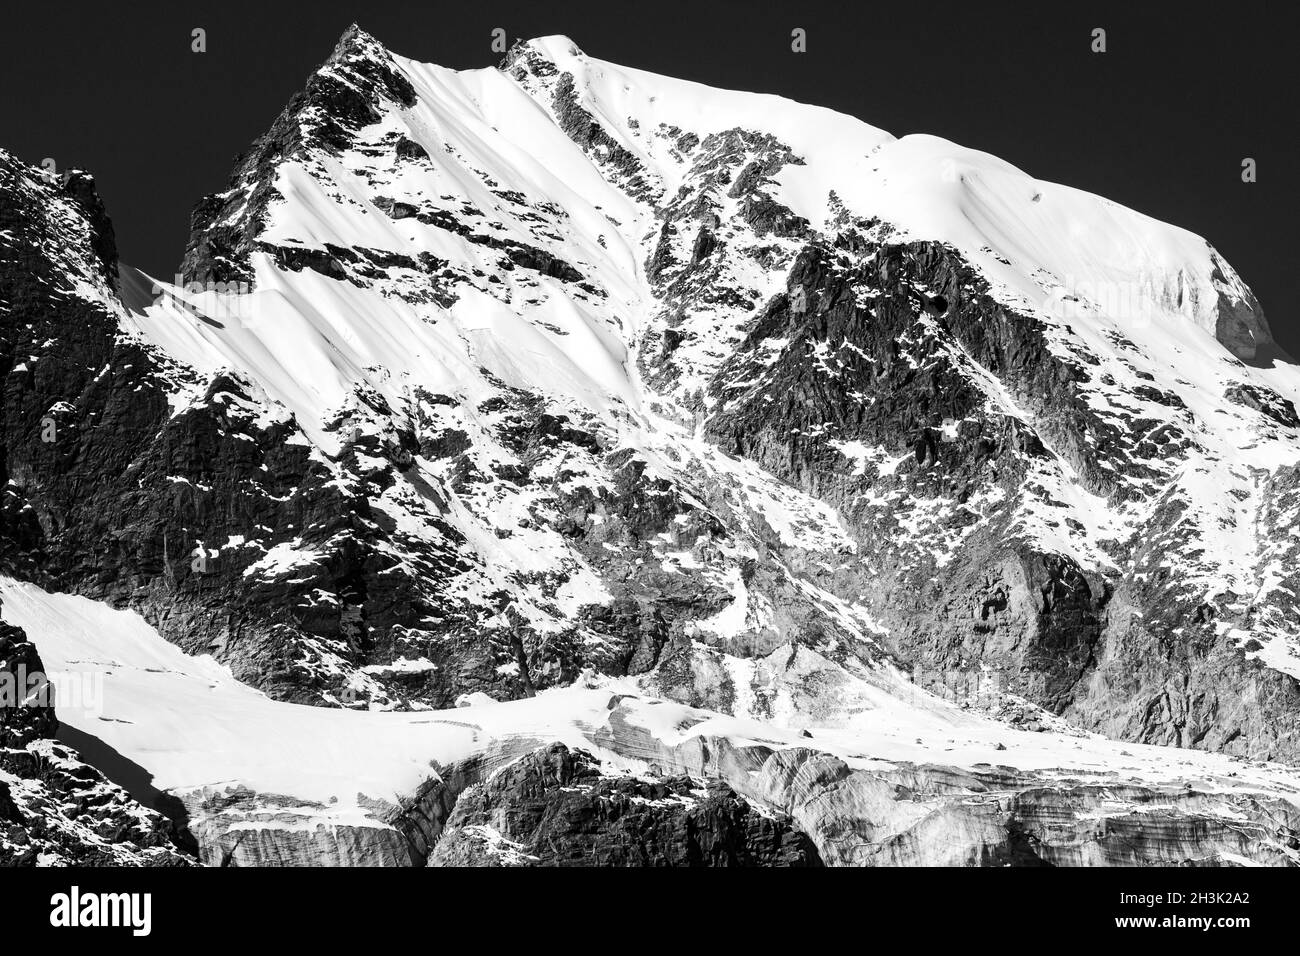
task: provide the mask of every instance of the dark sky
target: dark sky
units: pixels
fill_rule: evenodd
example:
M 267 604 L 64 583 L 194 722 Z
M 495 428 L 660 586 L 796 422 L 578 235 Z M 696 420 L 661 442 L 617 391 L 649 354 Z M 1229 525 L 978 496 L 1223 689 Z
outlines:
M 94 172 L 115 224 L 123 259 L 158 275 L 174 273 L 187 238 L 189 210 L 203 194 L 223 188 L 234 156 L 263 131 L 354 19 L 397 53 L 457 68 L 493 65 L 489 33 L 499 25 L 513 38 L 564 32 L 592 56 L 720 86 L 770 92 L 848 112 L 897 135 L 925 131 L 998 155 L 1036 177 L 1090 190 L 1208 237 L 1254 288 L 1284 348 L 1300 355 L 1300 323 L 1291 289 L 1300 180 L 1296 166 L 1297 59 L 1283 4 L 1216 5 L 1213 14 L 1186 3 L 867 2 L 818 5 L 807 3 L 504 3 L 485 1 L 261 3 L 26 4 L 9 6 L 0 38 L 0 144 L 33 164 L 47 157 Z M 808 53 L 790 53 L 790 30 L 798 25 L 808 31 Z M 1089 50 L 1092 28 L 1107 29 L 1108 53 Z M 207 53 L 190 52 L 190 30 L 207 29 Z M 1241 160 L 1258 160 L 1258 183 L 1241 183 Z

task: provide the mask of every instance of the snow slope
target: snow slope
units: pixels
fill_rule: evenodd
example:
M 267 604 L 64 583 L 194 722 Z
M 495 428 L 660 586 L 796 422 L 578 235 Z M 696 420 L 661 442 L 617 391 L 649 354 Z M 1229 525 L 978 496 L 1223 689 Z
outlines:
M 102 707 L 58 706 L 62 722 L 99 739 L 152 772 L 154 786 L 181 796 L 192 791 L 244 788 L 323 805 L 331 823 L 365 821 L 364 797 L 385 800 L 412 793 L 431 776 L 431 760 L 445 766 L 517 737 L 542 744 L 554 740 L 591 750 L 614 765 L 644 771 L 646 764 L 602 747 L 602 729 L 608 729 L 611 694 L 632 694 L 638 724 L 669 746 L 708 735 L 782 748 L 808 746 L 810 740 L 794 728 L 707 712 L 645 696 L 634 684 L 597 678 L 522 701 L 475 704 L 444 712 L 372 713 L 303 706 L 273 701 L 236 681 L 213 659 L 189 657 L 165 641 L 141 617 L 76 596 L 47 593 L 32 585 L 0 578 L 3 621 L 22 627 L 41 649 L 48 673 L 58 684 L 103 679 Z M 936 761 L 959 768 L 1004 764 L 1061 778 L 1115 778 L 1133 782 L 1172 783 L 1277 793 L 1300 806 L 1300 770 L 1197 751 L 1121 743 L 1092 735 L 1022 732 L 916 691 L 889 693 L 863 685 L 857 689 L 859 714 L 846 724 L 824 728 L 813 723 L 815 747 L 861 768 Z
M 374 199 L 424 202 L 446 211 L 476 210 L 498 239 L 531 243 L 579 267 L 606 294 L 598 300 L 570 287 L 507 274 L 500 290 L 481 282 L 448 309 L 401 300 L 390 288 L 359 290 L 310 272 L 282 272 L 259 252 L 250 294 L 190 293 L 162 281 L 163 305 L 124 317 L 124 328 L 143 335 L 185 364 L 208 373 L 227 366 L 249 372 L 275 401 L 293 411 L 315 443 L 333 447 L 321 425 L 362 381 L 396 403 L 412 381 L 436 390 L 472 389 L 480 365 L 514 387 L 541 389 L 602 412 L 640 402 L 627 362 L 641 324 L 654 302 L 641 265 L 652 250 L 654 211 L 617 187 L 553 119 L 547 88 L 523 84 L 497 69 L 456 71 L 392 56 L 419 98 L 413 108 L 391 110 L 340 156 L 318 155 L 278 166 L 275 184 L 280 196 L 261 235 L 265 242 L 322 250 L 327 244 L 441 258 L 465 270 L 494 268 L 493 250 L 415 218 L 391 219 Z M 1077 316 L 1137 334 L 1138 347 L 1165 355 L 1181 340 L 1213 362 L 1223 357 L 1213 342 L 1221 301 L 1246 302 L 1250 291 L 1203 239 L 1093 195 L 1034 179 L 1003 161 L 932 136 L 893 137 L 851 117 L 774 96 L 714 89 L 589 58 L 563 36 L 533 40 L 523 48 L 575 78 L 576 100 L 644 167 L 657 195 L 670 196 L 683 186 L 691 165 L 659 130 L 668 125 L 702 139 L 735 128 L 763 130 L 801 158 L 775 173 L 775 198 L 822 230 L 832 221 L 832 193 L 852 216 L 884 219 L 905 237 L 953 244 L 1016 304 L 1066 318 Z M 393 166 L 374 154 L 397 133 L 426 149 L 430 163 Z M 205 313 L 236 318 L 225 325 L 201 321 Z M 1293 375 L 1282 384 L 1287 395 L 1297 391 Z M 563 213 L 536 215 L 543 202 Z M 502 183 L 524 202 L 503 198 Z
M 818 227 L 832 219 L 831 192 L 853 213 L 864 218 L 878 217 L 898 227 L 906 238 L 939 240 L 953 245 L 992 279 L 1039 305 L 1079 290 L 1125 289 L 1129 294 L 1107 303 L 1112 318 L 1120 322 L 1190 323 L 1214 334 L 1221 292 L 1234 302 L 1247 300 L 1250 291 L 1202 238 L 1086 192 L 1037 180 L 1003 160 L 930 135 L 911 135 L 898 139 L 855 118 L 776 96 L 723 90 L 623 67 L 585 55 L 566 37 L 554 36 L 531 41 L 527 46 L 561 72 L 573 74 L 580 101 L 618 141 L 651 169 L 669 196 L 680 187 L 684 164 L 663 141 L 650 140 L 641 132 L 669 124 L 703 137 L 731 128 L 764 130 L 791 148 L 805 163 L 783 167 L 777 177 L 778 199 Z

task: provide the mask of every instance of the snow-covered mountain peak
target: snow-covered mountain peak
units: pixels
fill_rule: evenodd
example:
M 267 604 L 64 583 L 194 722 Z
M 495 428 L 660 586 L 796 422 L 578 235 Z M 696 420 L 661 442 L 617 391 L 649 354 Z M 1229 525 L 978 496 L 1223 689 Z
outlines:
M 520 59 L 542 59 L 559 68 L 567 68 L 577 61 L 586 61 L 586 55 L 570 37 L 560 34 L 555 34 L 517 41 L 512 45 L 502 65 L 502 69 L 507 69 Z
M 354 22 L 348 26 L 340 36 L 326 64 L 357 56 L 363 56 L 382 61 L 391 58 L 391 52 L 377 39 Z
M 1171 408 L 1187 408 L 1188 445 L 1209 454 L 1212 474 L 1230 449 L 1248 445 L 1257 468 L 1285 461 L 1293 424 L 1284 409 L 1300 396 L 1294 376 L 1244 369 L 1220 344 L 1247 358 L 1271 341 L 1259 306 L 1231 268 L 1201 238 L 1078 190 L 1039 181 L 1005 161 L 931 136 L 893 137 L 852 117 L 765 94 L 720 90 L 597 60 L 560 35 L 521 42 L 498 69 L 455 71 L 390 54 L 368 34 L 349 29 L 333 55 L 240 165 L 230 188 L 199 209 L 186 275 L 235 276 L 248 286 L 212 302 L 239 307 L 238 323 L 202 322 L 173 308 L 189 294 L 173 289 L 170 303 L 132 315 L 127 323 L 193 369 L 234 370 L 291 413 L 310 442 L 332 457 L 342 453 L 349 427 L 418 429 L 420 395 L 435 394 L 478 405 L 509 389 L 542 396 L 654 458 L 651 417 L 679 426 L 736 408 L 739 382 L 763 380 L 777 365 L 748 355 L 762 309 L 809 295 L 795 278 L 812 250 L 835 260 L 834 273 L 871 286 L 859 303 L 899 280 L 882 244 L 936 244 L 956 255 L 979 281 L 912 278 L 908 295 L 927 307 L 898 342 L 916 342 L 915 368 L 926 367 L 936 347 L 974 383 L 985 408 L 1050 434 L 1061 411 L 1009 380 L 1004 358 L 971 358 L 949 340 L 956 304 L 980 293 L 1031 318 L 1061 377 L 1097 373 L 1071 400 L 1082 413 L 1159 426 Z M 1089 432 L 1050 449 L 1062 464 L 1040 481 L 1080 488 L 1068 509 L 1079 528 L 1063 534 L 1055 518 L 1020 517 L 1016 533 L 1078 553 L 1086 566 L 1111 567 L 1115 548 L 1145 516 L 1141 509 L 1095 521 L 1101 498 L 1147 499 L 1162 479 L 1180 486 L 1200 470 L 1152 469 Z M 845 449 L 861 445 L 853 426 L 833 437 Z M 376 395 L 395 416 L 366 412 Z M 1248 402 L 1282 410 L 1261 420 Z M 1231 580 L 1254 559 L 1238 553 Z
M 240 279 L 252 280 L 248 256 L 264 226 L 267 201 L 280 194 L 275 181 L 284 159 L 296 155 L 327 194 L 333 191 L 334 163 L 353 149 L 367 155 L 356 167 L 392 171 L 363 132 L 383 126 L 398 161 L 424 154 L 435 169 L 451 163 L 442 184 L 410 184 L 427 195 L 433 187 L 491 217 L 502 211 L 500 200 L 464 188 L 467 165 L 482 179 L 518 181 L 520 194 L 585 211 L 584 252 L 600 257 L 597 241 L 642 260 L 656 209 L 676 205 L 673 214 L 716 215 L 729 189 L 744 192 L 762 178 L 768 208 L 830 235 L 849 221 L 888 223 L 896 238 L 947 242 L 1021 306 L 1059 317 L 1100 309 L 1109 321 L 1129 326 L 1191 323 L 1214 336 L 1240 358 L 1268 360 L 1274 348 L 1262 311 L 1236 273 L 1199 237 L 1080 191 L 1036 180 L 1007 162 L 933 136 L 911 135 L 899 140 L 852 117 L 770 95 L 721 90 L 619 66 L 587 56 L 568 37 L 552 36 L 517 43 L 497 70 L 451 71 L 396 56 L 363 31 L 352 26 L 272 129 L 241 162 L 230 188 L 196 211 L 196 240 L 209 248 L 189 250 L 184 270 L 187 278 L 226 278 L 228 257 Z M 344 202 L 289 238 L 301 244 L 345 243 L 360 230 Z M 606 215 L 620 224 L 605 236 Z
M 1192 762 L 1162 765 L 1170 745 L 1294 762 L 1300 758 L 1300 373 L 1268 359 L 1268 325 L 1247 286 L 1202 238 L 933 136 L 894 137 L 852 117 L 770 95 L 714 89 L 597 60 L 561 36 L 521 42 L 498 68 L 458 71 L 406 59 L 354 27 L 236 166 L 227 188 L 199 203 L 179 283 L 117 267 L 110 225 L 85 177 L 54 185 L 0 151 L 0 372 L 4 372 L 6 475 L 0 554 L 6 618 L 69 664 L 107 634 L 125 639 L 109 670 L 130 699 L 108 722 L 124 755 L 155 761 L 162 732 L 187 760 L 150 769 L 191 796 L 193 818 L 219 837 L 232 825 L 258 829 L 258 859 L 332 854 L 329 835 L 355 825 L 385 832 L 384 857 L 403 822 L 370 800 L 425 786 L 430 760 L 514 760 L 536 735 L 675 765 L 710 755 L 754 783 L 734 741 L 761 742 L 773 781 L 833 754 L 904 828 L 957 811 L 950 768 L 981 774 L 969 793 L 1008 792 L 1004 760 L 1020 789 L 1070 780 L 1133 780 L 1164 794 Z M 1197 857 L 1294 858 L 1295 827 L 1268 807 L 1277 842 L 1233 828 L 1198 845 Z M 230 735 L 290 720 L 289 751 L 321 738 L 309 783 L 273 749 L 229 759 Z M 847 859 L 873 859 L 888 840 L 852 798 L 809 826 L 854 836 Z M 416 712 L 473 703 L 472 724 L 422 715 L 329 713 L 284 703 Z M 285 799 L 308 801 L 325 843 L 306 851 Z M 977 834 L 923 860 L 1002 859 Z M 934 766 L 942 795 L 901 802 L 881 762 L 913 791 Z M 1290 801 L 1292 771 L 1255 775 L 1251 788 Z M 1096 834 L 1095 802 L 1067 797 L 1082 833 Z M 226 798 L 260 794 L 240 824 Z M 1119 741 L 1165 745 L 1136 762 Z M 944 833 L 1000 833 L 961 818 Z M 1234 776 L 1223 753 L 1194 765 Z M 1255 797 L 1230 785 L 1221 812 Z M 1190 845 L 1161 828 L 1165 857 Z M 787 784 L 755 791 L 792 800 Z
M 818 229 L 829 231 L 846 215 L 888 222 L 904 237 L 950 243 L 991 279 L 1032 306 L 1059 313 L 1062 299 L 1101 300 L 1111 319 L 1128 324 L 1188 321 L 1212 333 L 1240 358 L 1270 357 L 1273 343 L 1261 310 L 1239 278 L 1202 238 L 1081 191 L 1037 180 L 1003 160 L 931 135 L 914 134 L 898 139 L 851 116 L 769 95 L 721 90 L 623 67 L 587 56 L 565 37 L 549 37 L 518 44 L 502 67 L 533 96 L 556 112 L 559 122 L 600 148 L 599 163 L 616 156 L 623 166 L 637 167 L 652 186 L 646 197 L 661 203 L 686 186 L 697 145 L 732 129 L 771 135 L 793 159 L 772 172 L 773 198 Z
M 147 368 L 139 448 L 122 438 L 136 512 L 115 510 L 145 570 L 113 566 L 92 581 L 144 581 L 113 599 L 169 606 L 181 592 L 200 626 L 154 621 L 190 651 L 216 646 L 239 677 L 287 699 L 379 707 L 445 706 L 466 692 L 515 697 L 569 682 L 584 668 L 636 678 L 656 692 L 716 709 L 843 725 L 872 694 L 910 693 L 927 673 L 998 678 L 1025 709 L 1113 734 L 1229 745 L 1234 729 L 1258 752 L 1289 752 L 1300 734 L 1279 702 L 1297 665 L 1292 545 L 1261 531 L 1293 522 L 1300 382 L 1292 367 L 1250 368 L 1239 359 L 1267 341 L 1267 327 L 1246 286 L 1202 239 L 1092 195 L 1038 181 L 1005 161 L 929 136 L 895 137 L 847 115 L 765 94 L 718 90 L 597 60 L 558 36 L 518 44 L 500 68 L 454 71 L 396 55 L 354 30 L 238 163 L 228 187 L 199 204 L 180 284 L 128 273 L 124 303 L 109 288 L 88 291 L 116 321 L 120 342 L 95 342 L 77 366 Z M 1216 655 L 1166 721 L 1156 701 L 1170 680 L 1148 651 L 1189 636 L 1197 651 Z M 197 550 L 222 568 L 216 578 L 186 577 L 175 556 Z M 1112 695 L 1136 653 L 1152 668 L 1143 686 Z M 81 527 L 59 512 L 48 527 Z

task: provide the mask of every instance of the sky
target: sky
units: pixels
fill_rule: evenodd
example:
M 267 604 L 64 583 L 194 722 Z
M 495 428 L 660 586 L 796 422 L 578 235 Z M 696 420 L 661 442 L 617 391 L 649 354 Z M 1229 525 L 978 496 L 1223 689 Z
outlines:
M 354 20 L 398 54 L 459 69 L 493 65 L 492 30 L 500 26 L 511 39 L 565 33 L 591 56 L 717 86 L 775 93 L 849 113 L 896 135 L 927 132 L 999 156 L 1037 178 L 1091 191 L 1206 237 L 1253 287 L 1283 348 L 1300 356 L 1300 317 L 1290 293 L 1300 195 L 1295 97 L 1300 72 L 1283 6 L 1261 2 L 1203 14 L 1187 3 L 922 3 L 540 2 L 288 2 L 156 3 L 146 1 L 76 10 L 44 3 L 10 7 L 0 42 L 0 145 L 34 165 L 52 157 L 58 167 L 92 171 L 114 222 L 122 260 L 163 277 L 176 272 L 188 235 L 190 210 L 203 195 L 223 189 L 237 155 L 262 133 Z M 791 52 L 791 30 L 807 32 L 807 53 Z M 206 30 L 206 53 L 191 51 L 191 30 Z M 1255 159 L 1257 182 L 1242 182 L 1242 161 Z M 1091 51 L 1096 28 L 1106 30 L 1106 53 Z

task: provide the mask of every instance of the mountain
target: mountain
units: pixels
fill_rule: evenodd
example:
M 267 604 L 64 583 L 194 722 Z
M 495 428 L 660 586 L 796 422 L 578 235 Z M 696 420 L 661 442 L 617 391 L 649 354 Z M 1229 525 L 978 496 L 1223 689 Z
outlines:
M 3 617 L 60 672 L 104 681 L 96 708 L 55 705 L 87 755 L 106 749 L 142 766 L 174 832 L 206 862 L 520 864 L 578 861 L 792 864 L 1300 862 L 1300 663 L 1295 552 L 1300 514 L 1300 371 L 1276 348 L 1260 305 L 1234 270 L 1199 236 L 931 136 L 894 137 L 848 116 L 770 96 L 713 89 L 596 60 L 560 36 L 519 43 L 498 68 L 457 72 L 405 59 L 353 26 L 216 193 L 201 202 L 174 282 L 120 264 L 110 222 L 85 173 L 54 182 L 0 152 L 0 301 L 5 497 L 0 512 Z M 644 842 L 626 856 L 629 806 Z M 557 834 L 550 813 L 584 824 Z

